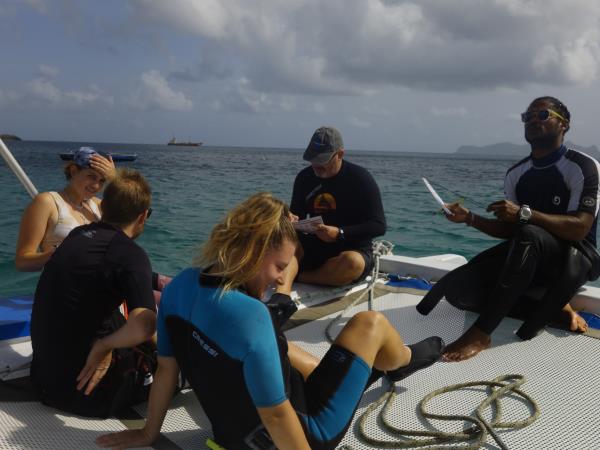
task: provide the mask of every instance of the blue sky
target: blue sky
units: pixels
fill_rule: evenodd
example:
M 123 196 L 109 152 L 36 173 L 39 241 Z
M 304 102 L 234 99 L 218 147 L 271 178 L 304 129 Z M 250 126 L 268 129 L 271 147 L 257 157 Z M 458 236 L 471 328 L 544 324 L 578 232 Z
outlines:
M 523 143 L 519 114 L 535 96 L 554 95 L 568 105 L 573 117 L 569 139 L 582 146 L 598 144 L 600 41 L 600 3 L 595 0 L 453 0 L 387 1 L 375 0 L 121 0 L 1 0 L 0 11 L 2 66 L 0 73 L 0 132 L 16 134 L 26 139 L 151 143 L 164 143 L 173 136 L 217 145 L 304 147 L 314 129 L 325 123 L 340 128 L 349 149 L 452 152 L 460 145 L 483 145 L 505 141 Z

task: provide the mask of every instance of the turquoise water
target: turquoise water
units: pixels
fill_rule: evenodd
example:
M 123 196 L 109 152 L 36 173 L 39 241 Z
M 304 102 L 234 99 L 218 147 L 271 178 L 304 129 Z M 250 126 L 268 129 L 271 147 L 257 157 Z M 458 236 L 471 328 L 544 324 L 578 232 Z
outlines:
M 65 182 L 58 153 L 75 149 L 82 145 L 91 145 L 99 150 L 139 154 L 135 162 L 122 164 L 139 169 L 150 181 L 153 191 L 153 214 L 138 242 L 149 254 L 154 270 L 167 274 L 174 274 L 189 264 L 213 226 L 229 208 L 256 191 L 270 191 L 286 201 L 290 200 L 294 177 L 304 166 L 301 149 L 278 149 L 207 147 L 192 148 L 149 145 L 42 142 L 8 142 L 9 147 L 39 191 L 63 189 Z M 468 227 L 450 223 L 437 210 L 437 206 L 421 181 L 422 176 L 469 197 L 464 202 L 477 213 L 485 214 L 483 208 L 474 205 L 473 201 L 485 205 L 503 197 L 503 177 L 512 160 L 459 159 L 440 155 L 414 155 L 398 153 L 362 151 L 348 151 L 347 159 L 367 168 L 374 176 L 381 190 L 388 226 L 385 238 L 395 244 L 395 253 L 416 256 L 444 253 L 457 253 L 469 258 L 492 244 L 494 240 Z M 20 273 L 15 270 L 13 260 L 21 213 L 31 199 L 7 166 L 0 159 L 0 199 L 4 212 L 0 218 L 0 296 L 33 293 L 39 273 Z M 458 197 L 440 187 L 439 191 L 445 201 L 453 201 Z

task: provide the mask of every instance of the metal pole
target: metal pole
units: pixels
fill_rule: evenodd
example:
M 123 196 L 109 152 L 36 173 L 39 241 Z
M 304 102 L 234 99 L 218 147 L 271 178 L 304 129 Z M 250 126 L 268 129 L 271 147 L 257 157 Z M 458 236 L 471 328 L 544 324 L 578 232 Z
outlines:
M 17 177 L 32 198 L 38 194 L 37 190 L 29 178 L 21 167 L 17 161 L 13 156 L 8 148 L 0 138 L 0 153 L 6 162 L 9 167 Z

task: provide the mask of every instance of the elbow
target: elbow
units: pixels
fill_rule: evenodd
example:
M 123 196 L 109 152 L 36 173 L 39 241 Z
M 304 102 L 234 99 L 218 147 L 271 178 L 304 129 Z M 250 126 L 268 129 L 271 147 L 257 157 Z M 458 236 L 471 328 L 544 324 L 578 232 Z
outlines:
M 137 344 L 151 340 L 156 331 L 156 312 L 146 309 L 136 314 L 133 318 L 130 315 L 129 321 L 133 321 L 131 330 L 137 345 Z
M 154 335 L 156 332 L 156 314 L 152 313 L 154 317 L 150 320 L 145 321 L 143 328 L 143 340 L 144 342 L 152 339 Z
M 590 231 L 591 227 L 585 223 L 579 223 L 578 225 L 572 228 L 573 232 L 572 241 L 577 242 L 584 240 L 587 236 Z
M 16 255 L 14 261 L 16 270 L 20 272 L 34 272 L 40 270 L 36 267 L 32 267 L 30 263 L 29 265 L 27 259 L 20 255 Z
M 14 261 L 16 270 L 21 272 L 26 271 L 26 269 L 21 259 L 17 256 Z
M 386 233 L 387 229 L 386 223 L 384 222 L 379 222 L 375 228 L 376 236 L 382 236 Z
M 156 332 L 156 314 L 152 311 L 148 311 L 148 314 L 153 316 L 147 320 L 144 321 L 143 331 L 144 337 L 144 342 L 149 340 L 153 337 Z

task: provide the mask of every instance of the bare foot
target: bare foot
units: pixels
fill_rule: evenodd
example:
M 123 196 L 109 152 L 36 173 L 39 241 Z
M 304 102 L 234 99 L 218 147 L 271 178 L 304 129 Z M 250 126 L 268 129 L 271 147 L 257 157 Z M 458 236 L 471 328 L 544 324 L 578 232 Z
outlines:
M 491 337 L 482 331 L 477 326 L 473 326 L 454 342 L 446 346 L 442 359 L 447 362 L 455 362 L 465 360 L 471 358 L 489 347 L 491 342 Z
M 571 309 L 566 310 L 561 310 L 561 320 L 568 326 L 570 330 L 574 332 L 585 333 L 588 329 L 588 324 L 578 313 Z

